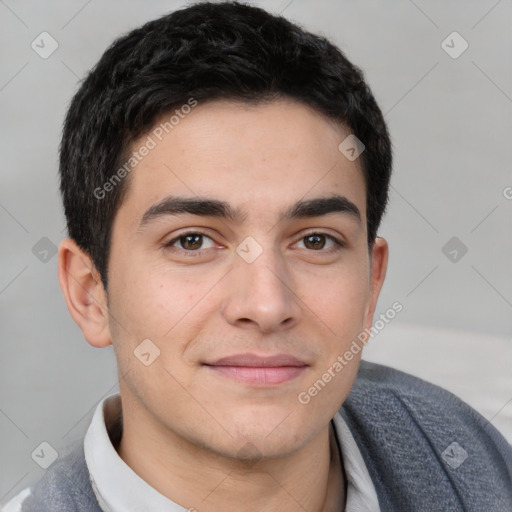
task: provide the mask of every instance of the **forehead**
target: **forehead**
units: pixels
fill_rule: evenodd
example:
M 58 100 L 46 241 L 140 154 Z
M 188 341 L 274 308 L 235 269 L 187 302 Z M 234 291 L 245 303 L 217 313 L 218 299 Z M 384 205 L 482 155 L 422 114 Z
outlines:
M 128 187 L 120 210 L 127 210 L 139 219 L 148 208 L 170 195 L 210 197 L 229 203 L 238 209 L 247 220 L 251 213 L 270 216 L 279 213 L 299 200 L 338 194 L 346 197 L 356 204 L 364 218 L 366 205 L 365 182 L 359 160 L 349 161 L 337 148 L 350 132 L 310 107 L 291 100 L 280 100 L 254 105 L 229 101 L 218 101 L 199 104 L 185 115 L 175 116 L 170 124 L 172 113 L 161 118 L 150 131 L 132 145 L 131 153 L 139 152 L 143 146 L 152 147 L 130 172 Z

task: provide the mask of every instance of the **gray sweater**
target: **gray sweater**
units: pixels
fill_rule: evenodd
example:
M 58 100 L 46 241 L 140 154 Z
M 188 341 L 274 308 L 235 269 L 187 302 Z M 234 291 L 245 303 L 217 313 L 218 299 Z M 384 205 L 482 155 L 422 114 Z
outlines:
M 512 448 L 491 424 L 466 404 L 445 390 L 409 375 L 384 366 L 362 362 L 355 384 L 340 410 L 356 440 L 376 489 L 382 512 L 512 512 Z M 49 468 L 32 493 L 23 503 L 22 512 L 101 512 L 89 480 L 89 475 L 84 456 L 83 444 L 79 443 L 66 455 Z

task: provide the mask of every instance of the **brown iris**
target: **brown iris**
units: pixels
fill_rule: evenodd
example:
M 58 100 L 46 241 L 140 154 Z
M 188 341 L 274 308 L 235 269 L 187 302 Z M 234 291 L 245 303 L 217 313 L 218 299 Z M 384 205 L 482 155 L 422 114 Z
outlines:
M 304 242 L 306 247 L 313 249 L 322 249 L 325 245 L 325 236 L 323 235 L 314 234 L 304 237 L 305 242 Z M 311 247 L 308 247 L 309 242 L 311 242 Z
M 203 236 L 199 234 L 190 234 L 179 237 L 179 239 L 181 244 L 184 249 L 192 250 L 200 248 L 202 244 L 203 240 Z

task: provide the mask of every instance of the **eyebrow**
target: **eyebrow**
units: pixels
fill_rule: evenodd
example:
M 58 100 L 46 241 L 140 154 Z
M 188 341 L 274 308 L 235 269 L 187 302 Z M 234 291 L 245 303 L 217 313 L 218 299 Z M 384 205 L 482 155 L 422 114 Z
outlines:
M 164 216 L 188 214 L 226 219 L 236 223 L 241 223 L 247 218 L 247 214 L 241 208 L 234 208 L 227 202 L 209 198 L 197 197 L 168 196 L 161 201 L 151 206 L 143 215 L 139 225 L 139 230 L 143 228 L 150 223 Z M 344 196 L 337 195 L 307 200 L 301 200 L 280 212 L 279 220 L 290 220 L 316 217 L 334 213 L 340 213 L 348 216 L 360 224 L 362 219 L 361 212 L 355 204 Z

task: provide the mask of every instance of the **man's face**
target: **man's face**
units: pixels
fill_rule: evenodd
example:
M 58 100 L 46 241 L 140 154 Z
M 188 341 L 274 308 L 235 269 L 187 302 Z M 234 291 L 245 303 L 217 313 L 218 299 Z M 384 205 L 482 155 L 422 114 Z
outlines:
M 162 140 L 158 143 L 131 173 L 129 188 L 114 221 L 109 266 L 109 327 L 118 362 L 124 417 L 171 438 L 184 440 L 222 455 L 235 457 L 243 451 L 252 456 L 273 457 L 294 452 L 324 430 L 349 392 L 356 375 L 360 354 L 334 376 L 307 405 L 298 400 L 299 393 L 306 391 L 342 356 L 363 329 L 370 326 L 380 284 L 373 286 L 367 244 L 365 183 L 358 161 L 349 161 L 337 148 L 348 134 L 317 112 L 292 100 L 251 106 L 221 101 L 199 105 Z M 171 211 L 171 198 L 219 201 L 239 216 L 213 215 L 211 210 Z M 292 208 L 299 202 L 336 197 L 343 197 L 357 208 L 361 217 L 335 201 L 294 215 Z M 144 339 L 152 358 L 154 345 L 161 354 L 147 367 L 133 353 Z M 133 150 L 145 142 L 147 135 L 133 146 Z

